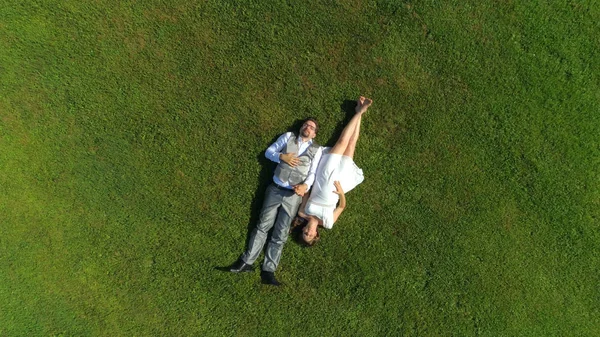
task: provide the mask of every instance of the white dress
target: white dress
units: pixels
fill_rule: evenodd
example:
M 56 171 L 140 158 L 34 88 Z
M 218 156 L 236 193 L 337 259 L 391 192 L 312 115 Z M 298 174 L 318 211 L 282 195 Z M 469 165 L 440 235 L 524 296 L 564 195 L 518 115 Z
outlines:
M 333 211 L 335 210 L 339 197 L 335 192 L 334 181 L 339 181 L 344 192 L 345 193 L 349 192 L 364 180 L 363 172 L 354 162 L 350 157 L 337 154 L 329 154 L 331 148 L 325 148 L 315 175 L 315 179 L 310 196 L 305 207 L 305 213 L 320 218 L 323 222 L 324 227 L 330 229 L 333 225 Z

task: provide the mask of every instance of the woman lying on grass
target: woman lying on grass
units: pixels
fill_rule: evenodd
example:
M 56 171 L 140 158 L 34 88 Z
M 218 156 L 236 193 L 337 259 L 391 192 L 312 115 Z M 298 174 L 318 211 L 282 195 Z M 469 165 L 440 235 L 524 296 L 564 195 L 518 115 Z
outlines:
M 296 219 L 292 228 L 299 225 L 303 219 L 308 220 L 302 231 L 302 241 L 311 246 L 319 240 L 318 226 L 322 226 L 330 230 L 346 206 L 345 192 L 348 192 L 361 183 L 364 179 L 362 170 L 354 163 L 353 157 L 360 130 L 360 125 L 362 116 L 372 104 L 372 100 L 361 96 L 357 102 L 354 115 L 346 126 L 333 148 L 325 148 L 315 175 L 315 180 L 310 195 L 305 195 Z

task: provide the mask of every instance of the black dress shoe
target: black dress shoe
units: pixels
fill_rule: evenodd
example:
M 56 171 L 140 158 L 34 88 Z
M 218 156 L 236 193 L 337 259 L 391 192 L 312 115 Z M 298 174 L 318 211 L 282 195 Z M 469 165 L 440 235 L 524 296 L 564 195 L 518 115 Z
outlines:
M 280 286 L 282 284 L 281 283 L 277 281 L 275 277 L 273 272 L 261 271 L 261 276 L 262 282 L 260 283 L 264 284 L 276 286 Z
M 235 273 L 247 272 L 251 272 L 254 271 L 254 267 L 252 265 L 248 264 L 247 264 L 240 258 L 234 263 L 229 267 L 229 271 Z

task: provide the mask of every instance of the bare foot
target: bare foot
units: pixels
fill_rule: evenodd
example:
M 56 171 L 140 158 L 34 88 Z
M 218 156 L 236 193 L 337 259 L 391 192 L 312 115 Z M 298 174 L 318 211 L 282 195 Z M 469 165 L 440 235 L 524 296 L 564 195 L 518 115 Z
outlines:
M 358 100 L 357 99 L 357 104 L 355 108 L 355 112 L 358 113 L 360 110 L 363 104 L 364 104 L 365 98 L 364 96 L 360 96 Z
M 356 111 L 358 113 L 362 113 L 366 112 L 368 108 L 369 108 L 373 101 L 371 99 L 367 98 L 365 98 L 361 96 L 358 101 L 360 104 L 361 105 L 357 104 Z

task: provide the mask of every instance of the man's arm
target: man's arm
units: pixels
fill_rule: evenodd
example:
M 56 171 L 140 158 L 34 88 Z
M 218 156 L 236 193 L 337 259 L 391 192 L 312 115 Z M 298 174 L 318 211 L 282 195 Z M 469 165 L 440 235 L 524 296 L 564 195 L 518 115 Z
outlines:
M 268 147 L 265 153 L 266 158 L 276 163 L 280 163 L 281 159 L 280 160 L 281 152 L 283 148 L 287 143 L 292 133 L 291 132 L 287 132 L 287 133 L 282 134 L 275 142 Z

